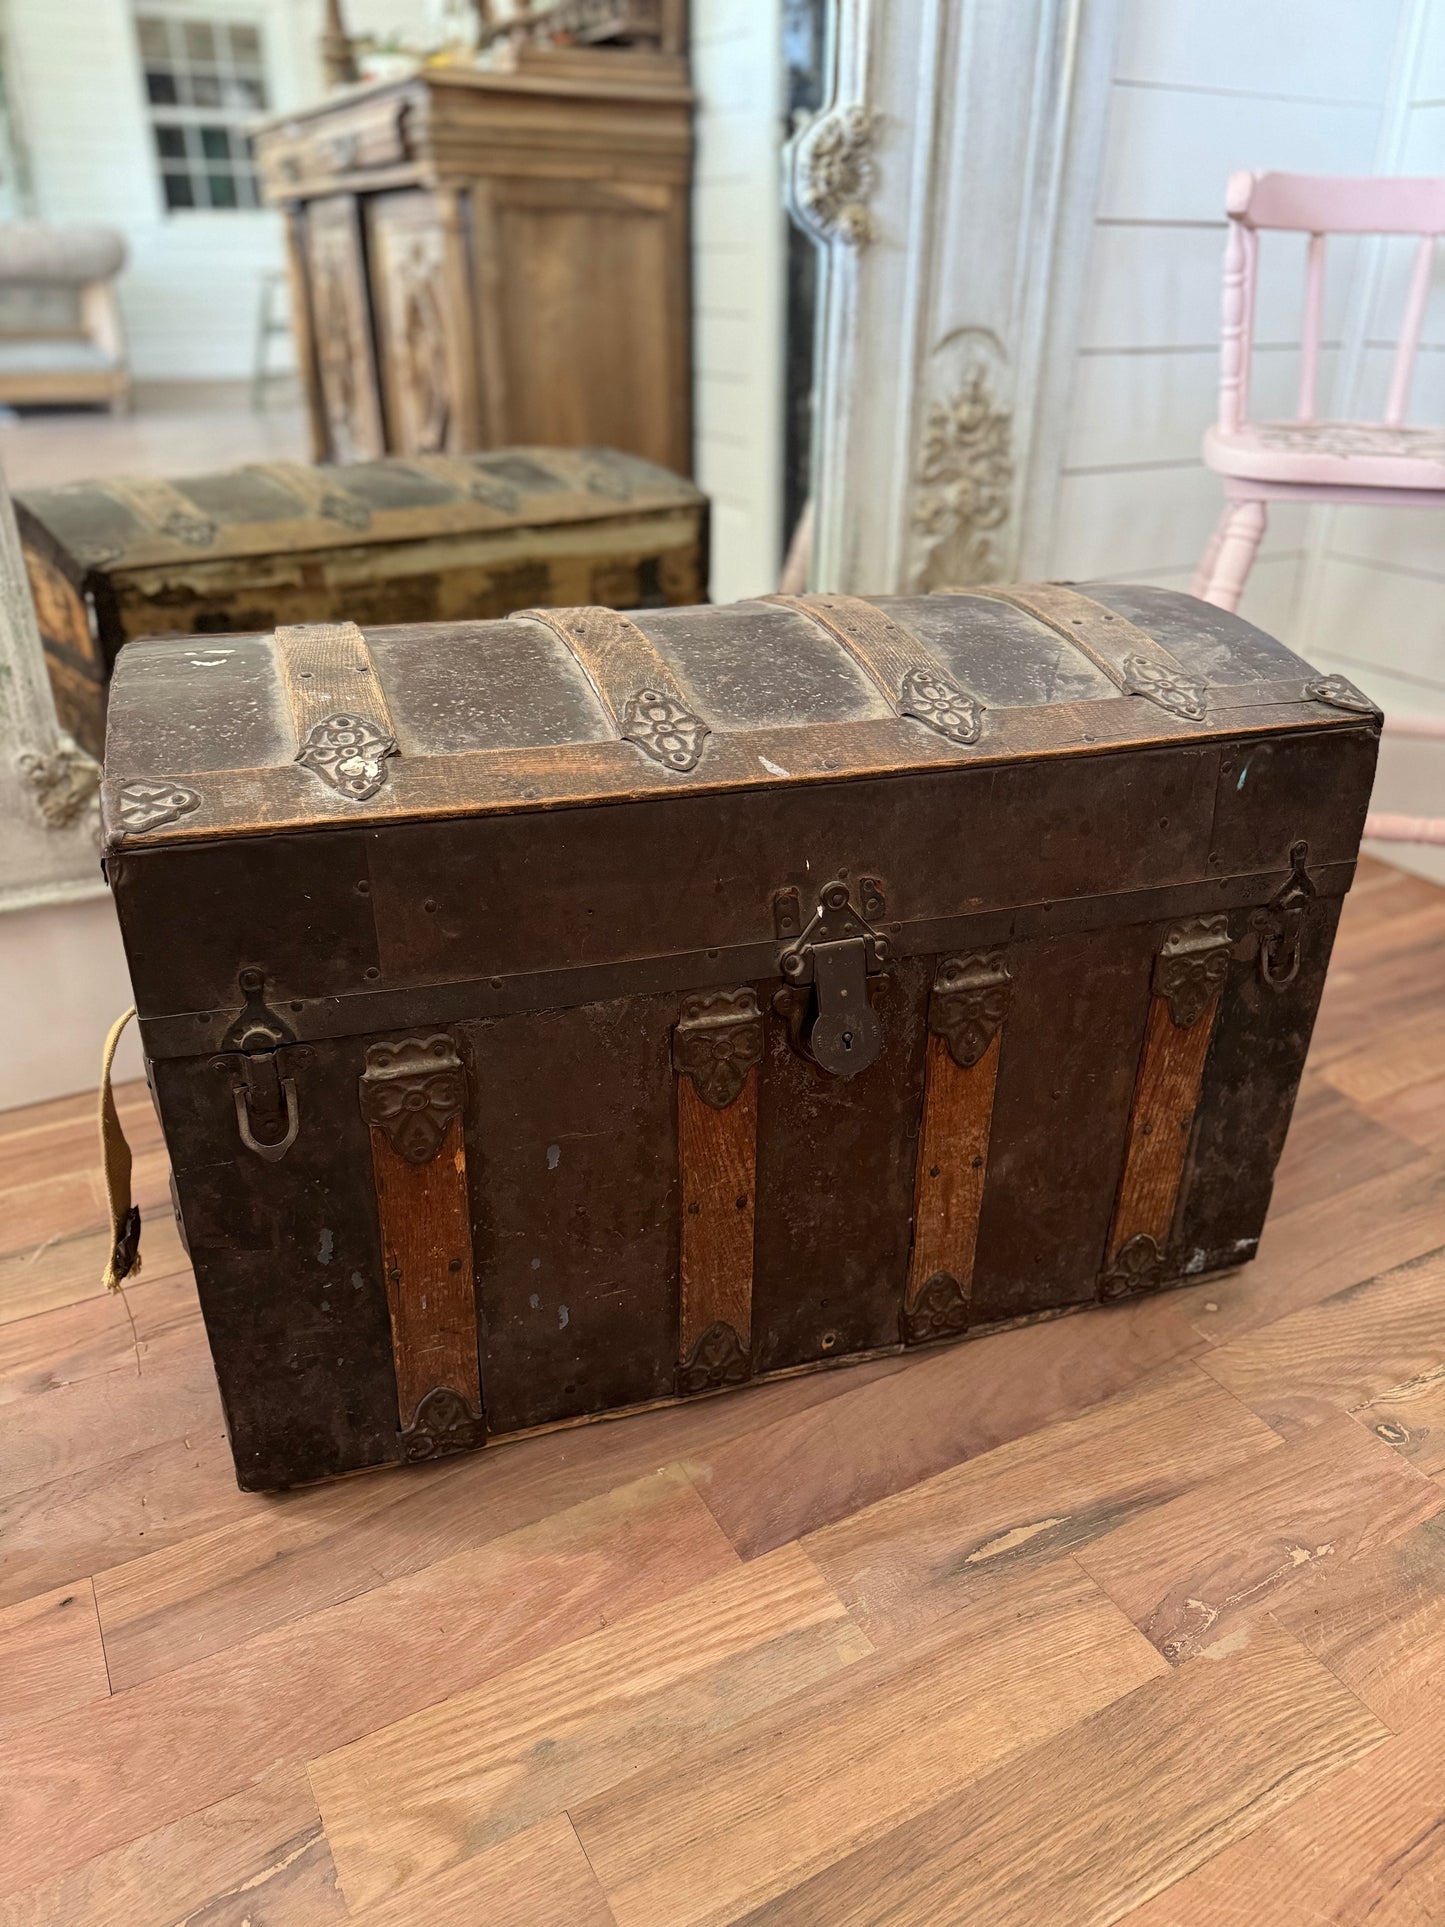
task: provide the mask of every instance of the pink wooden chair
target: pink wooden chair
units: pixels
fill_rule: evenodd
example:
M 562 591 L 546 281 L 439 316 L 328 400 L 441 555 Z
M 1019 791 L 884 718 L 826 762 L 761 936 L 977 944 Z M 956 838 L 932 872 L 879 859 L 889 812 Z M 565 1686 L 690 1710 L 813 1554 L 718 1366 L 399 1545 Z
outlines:
M 1193 581 L 1194 594 L 1224 609 L 1235 610 L 1265 529 L 1267 501 L 1445 508 L 1445 426 L 1407 426 L 1404 418 L 1429 292 L 1436 240 L 1445 232 L 1445 178 L 1321 177 L 1276 173 L 1238 172 L 1229 179 L 1226 198 L 1228 225 L 1223 284 L 1219 418 L 1204 437 L 1204 462 L 1224 478 L 1226 504 Z M 1410 234 L 1420 237 L 1384 413 L 1379 422 L 1321 421 L 1316 412 L 1321 338 L 1326 238 L 1330 234 Z M 1259 238 L 1261 229 L 1308 233 L 1300 392 L 1295 420 L 1255 422 L 1249 418 L 1249 385 Z M 1368 837 L 1445 843 L 1445 819 L 1374 814 L 1365 825 Z M 1394 733 L 1445 738 L 1445 722 L 1417 718 L 1386 726 Z

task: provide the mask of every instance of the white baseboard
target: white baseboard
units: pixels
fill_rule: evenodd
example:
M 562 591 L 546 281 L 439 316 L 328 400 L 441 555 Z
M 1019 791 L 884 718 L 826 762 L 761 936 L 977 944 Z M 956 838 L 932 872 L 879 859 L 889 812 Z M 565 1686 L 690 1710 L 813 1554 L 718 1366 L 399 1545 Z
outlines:
M 116 916 L 109 895 L 7 911 L 0 915 L 0 996 L 5 1044 L 0 1054 L 0 1109 L 9 1109 L 97 1087 L 103 1042 L 111 1022 L 133 1001 Z M 123 1036 L 115 1073 L 120 1081 L 142 1075 L 141 1053 L 134 1024 Z

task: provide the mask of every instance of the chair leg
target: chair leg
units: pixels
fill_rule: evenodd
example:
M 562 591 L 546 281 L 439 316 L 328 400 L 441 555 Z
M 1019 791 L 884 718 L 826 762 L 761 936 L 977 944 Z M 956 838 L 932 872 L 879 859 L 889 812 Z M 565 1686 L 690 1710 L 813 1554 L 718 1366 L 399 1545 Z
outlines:
M 1190 593 L 1197 598 L 1203 599 L 1209 586 L 1230 513 L 1230 505 L 1226 504 L 1215 525 L 1191 583 Z
M 1236 609 L 1266 525 L 1266 512 L 1262 500 L 1232 501 L 1227 507 L 1216 535 L 1208 581 L 1200 598 L 1229 612 Z

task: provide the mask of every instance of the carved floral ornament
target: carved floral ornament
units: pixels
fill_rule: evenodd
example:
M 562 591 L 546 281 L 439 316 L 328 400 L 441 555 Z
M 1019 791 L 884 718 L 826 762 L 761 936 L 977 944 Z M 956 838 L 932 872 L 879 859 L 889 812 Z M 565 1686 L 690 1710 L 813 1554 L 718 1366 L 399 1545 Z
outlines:
M 439 264 L 424 237 L 418 237 L 399 265 L 396 283 L 400 309 L 401 374 L 413 417 L 418 453 L 433 453 L 445 448 L 450 418 L 450 401 L 444 319 L 436 283 Z
M 996 544 L 989 538 L 1009 519 L 1014 473 L 1011 443 L 1012 413 L 997 398 L 989 365 L 980 355 L 969 362 L 956 387 L 929 408 L 922 439 L 912 520 L 929 560 L 946 546 L 955 556 L 950 571 L 964 581 L 988 580 L 999 571 Z
M 877 168 L 872 149 L 880 118 L 864 105 L 857 104 L 831 109 L 811 121 L 798 136 L 793 151 L 793 201 L 801 220 L 818 239 L 859 247 L 874 238 L 868 203 L 877 185 Z
M 17 758 L 18 771 L 33 793 L 36 805 L 47 828 L 58 829 L 67 827 L 95 805 L 101 776 L 100 766 L 68 738 L 62 738 L 58 747 L 50 755 L 34 749 L 22 751 Z

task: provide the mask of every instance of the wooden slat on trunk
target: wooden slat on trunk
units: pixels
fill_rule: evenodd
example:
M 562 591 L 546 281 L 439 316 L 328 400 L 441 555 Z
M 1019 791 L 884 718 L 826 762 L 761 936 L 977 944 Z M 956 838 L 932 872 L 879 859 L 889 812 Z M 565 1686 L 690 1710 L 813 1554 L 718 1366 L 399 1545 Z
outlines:
M 436 1457 L 484 1443 L 470 1218 L 462 1128 L 463 1074 L 450 1037 L 439 1035 L 370 1046 L 361 1086 L 362 1110 L 369 1125 L 404 1455 L 412 1460 Z
M 680 1242 L 679 1392 L 691 1393 L 744 1382 L 752 1372 L 752 1312 L 758 1064 L 762 1054 L 763 1025 L 754 991 L 747 988 L 687 999 L 674 1039 L 674 1060 L 678 1073 L 678 1137 L 682 1198 Z

